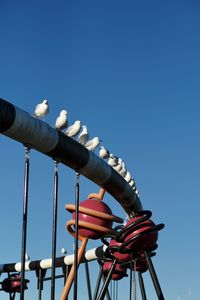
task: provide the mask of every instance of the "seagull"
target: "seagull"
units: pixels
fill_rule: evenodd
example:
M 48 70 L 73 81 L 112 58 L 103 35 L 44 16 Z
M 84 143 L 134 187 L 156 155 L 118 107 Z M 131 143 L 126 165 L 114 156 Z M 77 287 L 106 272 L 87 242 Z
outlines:
M 138 189 L 136 189 L 135 192 L 139 198 L 140 195 Z
M 84 145 L 88 142 L 89 138 L 88 130 L 86 125 L 82 125 L 82 130 L 78 137 L 78 139 L 77 139 L 80 144 Z
M 94 138 L 88 141 L 85 145 L 85 146 L 89 151 L 93 151 L 97 148 L 101 141 L 99 138 L 100 137 L 94 137 Z
M 42 117 L 48 114 L 49 110 L 48 100 L 43 100 L 43 102 L 36 105 L 35 112 L 34 111 L 34 116 L 38 117 Z
M 120 158 L 118 158 L 118 164 L 115 166 L 112 167 L 119 173 L 122 169 L 123 165 L 123 160 Z
M 104 147 L 102 146 L 100 147 L 99 156 L 103 159 L 108 159 L 110 155 L 109 151 Z
M 108 165 L 113 166 L 111 167 L 117 166 L 118 162 L 118 160 L 117 156 L 115 156 L 112 154 L 110 154 L 108 161 Z
M 125 177 L 127 173 L 127 170 L 126 170 L 124 162 L 122 164 L 122 168 L 119 172 L 119 174 L 123 177 Z
M 131 178 L 131 174 L 128 170 L 124 178 L 128 183 L 131 181 L 132 177 Z
M 68 252 L 64 249 L 66 248 L 62 248 L 61 250 L 61 254 L 66 254 Z
M 129 183 L 130 186 L 133 187 L 135 186 L 135 183 L 133 177 Z
M 78 121 L 75 121 L 73 125 L 69 126 L 65 132 L 66 135 L 70 137 L 74 137 L 80 132 L 81 128 L 81 121 L 77 120 Z
M 62 110 L 60 113 L 59 117 L 57 117 L 55 124 L 55 128 L 59 130 L 61 130 L 67 127 L 68 125 L 67 111 L 66 110 Z

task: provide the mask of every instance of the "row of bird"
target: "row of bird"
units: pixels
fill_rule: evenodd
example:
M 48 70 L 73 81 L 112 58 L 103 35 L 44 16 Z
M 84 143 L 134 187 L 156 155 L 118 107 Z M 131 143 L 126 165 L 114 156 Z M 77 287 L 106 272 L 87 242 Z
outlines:
M 84 146 L 90 151 L 94 151 L 99 145 L 101 141 L 99 137 L 95 137 L 89 140 L 89 136 L 88 129 L 86 125 L 82 125 L 80 120 L 76 120 L 72 125 L 68 126 L 68 114 L 66 110 L 61 110 L 60 115 L 56 119 L 55 124 L 55 128 L 61 131 L 65 129 L 64 134 L 74 139 L 78 142 Z M 107 150 L 104 146 L 99 146 L 99 157 L 107 161 L 108 165 L 112 167 L 116 171 L 124 178 L 135 191 L 135 193 L 139 196 L 138 190 L 137 189 L 133 178 L 130 172 L 126 169 L 124 161 L 120 158 L 114 155 Z M 45 100 L 41 103 L 37 104 L 35 109 L 34 116 L 38 118 L 41 118 L 47 115 L 49 111 L 49 107 L 48 100 Z

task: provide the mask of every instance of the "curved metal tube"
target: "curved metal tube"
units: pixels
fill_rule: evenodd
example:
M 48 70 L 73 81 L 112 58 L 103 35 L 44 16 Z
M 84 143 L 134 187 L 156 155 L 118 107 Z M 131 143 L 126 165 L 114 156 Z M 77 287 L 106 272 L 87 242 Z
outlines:
M 85 147 L 73 139 L 67 136 L 62 132 L 55 129 L 43 121 L 35 117 L 14 105 L 0 98 L 0 133 L 1 133 L 13 139 L 39 151 L 59 162 L 73 169 L 78 173 L 83 175 L 98 185 L 102 187 L 119 202 L 126 212 L 129 214 L 142 210 L 142 206 L 139 198 L 130 185 L 126 182 L 124 178 L 120 175 L 102 159 L 92 152 L 87 150 Z

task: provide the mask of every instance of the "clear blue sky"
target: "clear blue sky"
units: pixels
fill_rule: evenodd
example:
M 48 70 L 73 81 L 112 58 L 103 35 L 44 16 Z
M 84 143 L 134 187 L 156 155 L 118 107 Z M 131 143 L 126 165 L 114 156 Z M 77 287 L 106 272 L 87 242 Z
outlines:
M 152 219 L 157 223 L 165 222 L 166 228 L 159 233 L 157 256 L 153 260 L 166 300 L 199 300 L 200 241 L 199 236 L 199 206 L 200 144 L 199 140 L 200 86 L 200 5 L 198 0 L 184 1 L 151 1 L 119 0 L 45 1 L 24 1 L 0 0 L 0 97 L 5 99 L 29 112 L 33 112 L 36 104 L 45 98 L 49 100 L 50 112 L 45 121 L 54 126 L 54 122 L 61 109 L 68 109 L 70 124 L 79 118 L 88 126 L 91 137 L 99 135 L 108 149 L 125 160 L 128 169 L 134 174 L 144 208 L 152 211 L 153 215 Z M 1 263 L 20 261 L 24 153 L 23 148 L 20 144 L 0 135 L 1 155 Z M 53 187 L 53 161 L 32 150 L 31 157 L 28 237 L 27 248 L 32 260 L 51 257 L 51 230 Z M 58 256 L 62 246 L 72 253 L 72 239 L 65 230 L 65 223 L 71 217 L 64 209 L 66 203 L 74 203 L 74 171 L 60 165 L 58 244 Z M 98 190 L 97 186 L 81 177 L 81 200 L 85 199 L 89 193 Z M 115 213 L 123 217 L 123 211 L 115 200 L 107 194 L 106 201 Z M 145 273 L 145 281 L 148 291 L 148 300 L 156 299 L 149 275 Z M 34 276 L 29 273 L 26 278 L 31 278 L 30 290 L 26 293 L 29 299 L 36 298 Z M 119 287 L 119 299 L 126 298 L 128 283 L 124 280 Z M 44 300 L 50 299 L 46 288 L 44 294 Z M 88 249 L 100 244 L 90 243 Z M 1 299 L 7 299 L 7 295 L 1 294 Z M 57 286 L 59 296 L 61 286 Z

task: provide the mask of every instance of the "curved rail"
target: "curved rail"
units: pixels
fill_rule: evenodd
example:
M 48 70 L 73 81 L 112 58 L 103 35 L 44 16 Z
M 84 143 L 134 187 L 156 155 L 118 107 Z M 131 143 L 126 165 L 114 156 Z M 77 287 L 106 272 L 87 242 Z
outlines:
M 127 213 L 130 214 L 142 210 L 142 206 L 139 198 L 132 188 L 124 179 L 121 175 L 120 175 L 103 160 L 94 153 L 88 150 L 78 142 L 52 127 L 43 121 L 35 117 L 14 105 L 0 98 L 0 133 L 1 133 L 13 139 L 39 151 L 59 162 L 73 169 L 78 173 L 83 175 L 98 185 L 102 187 L 117 200 Z

